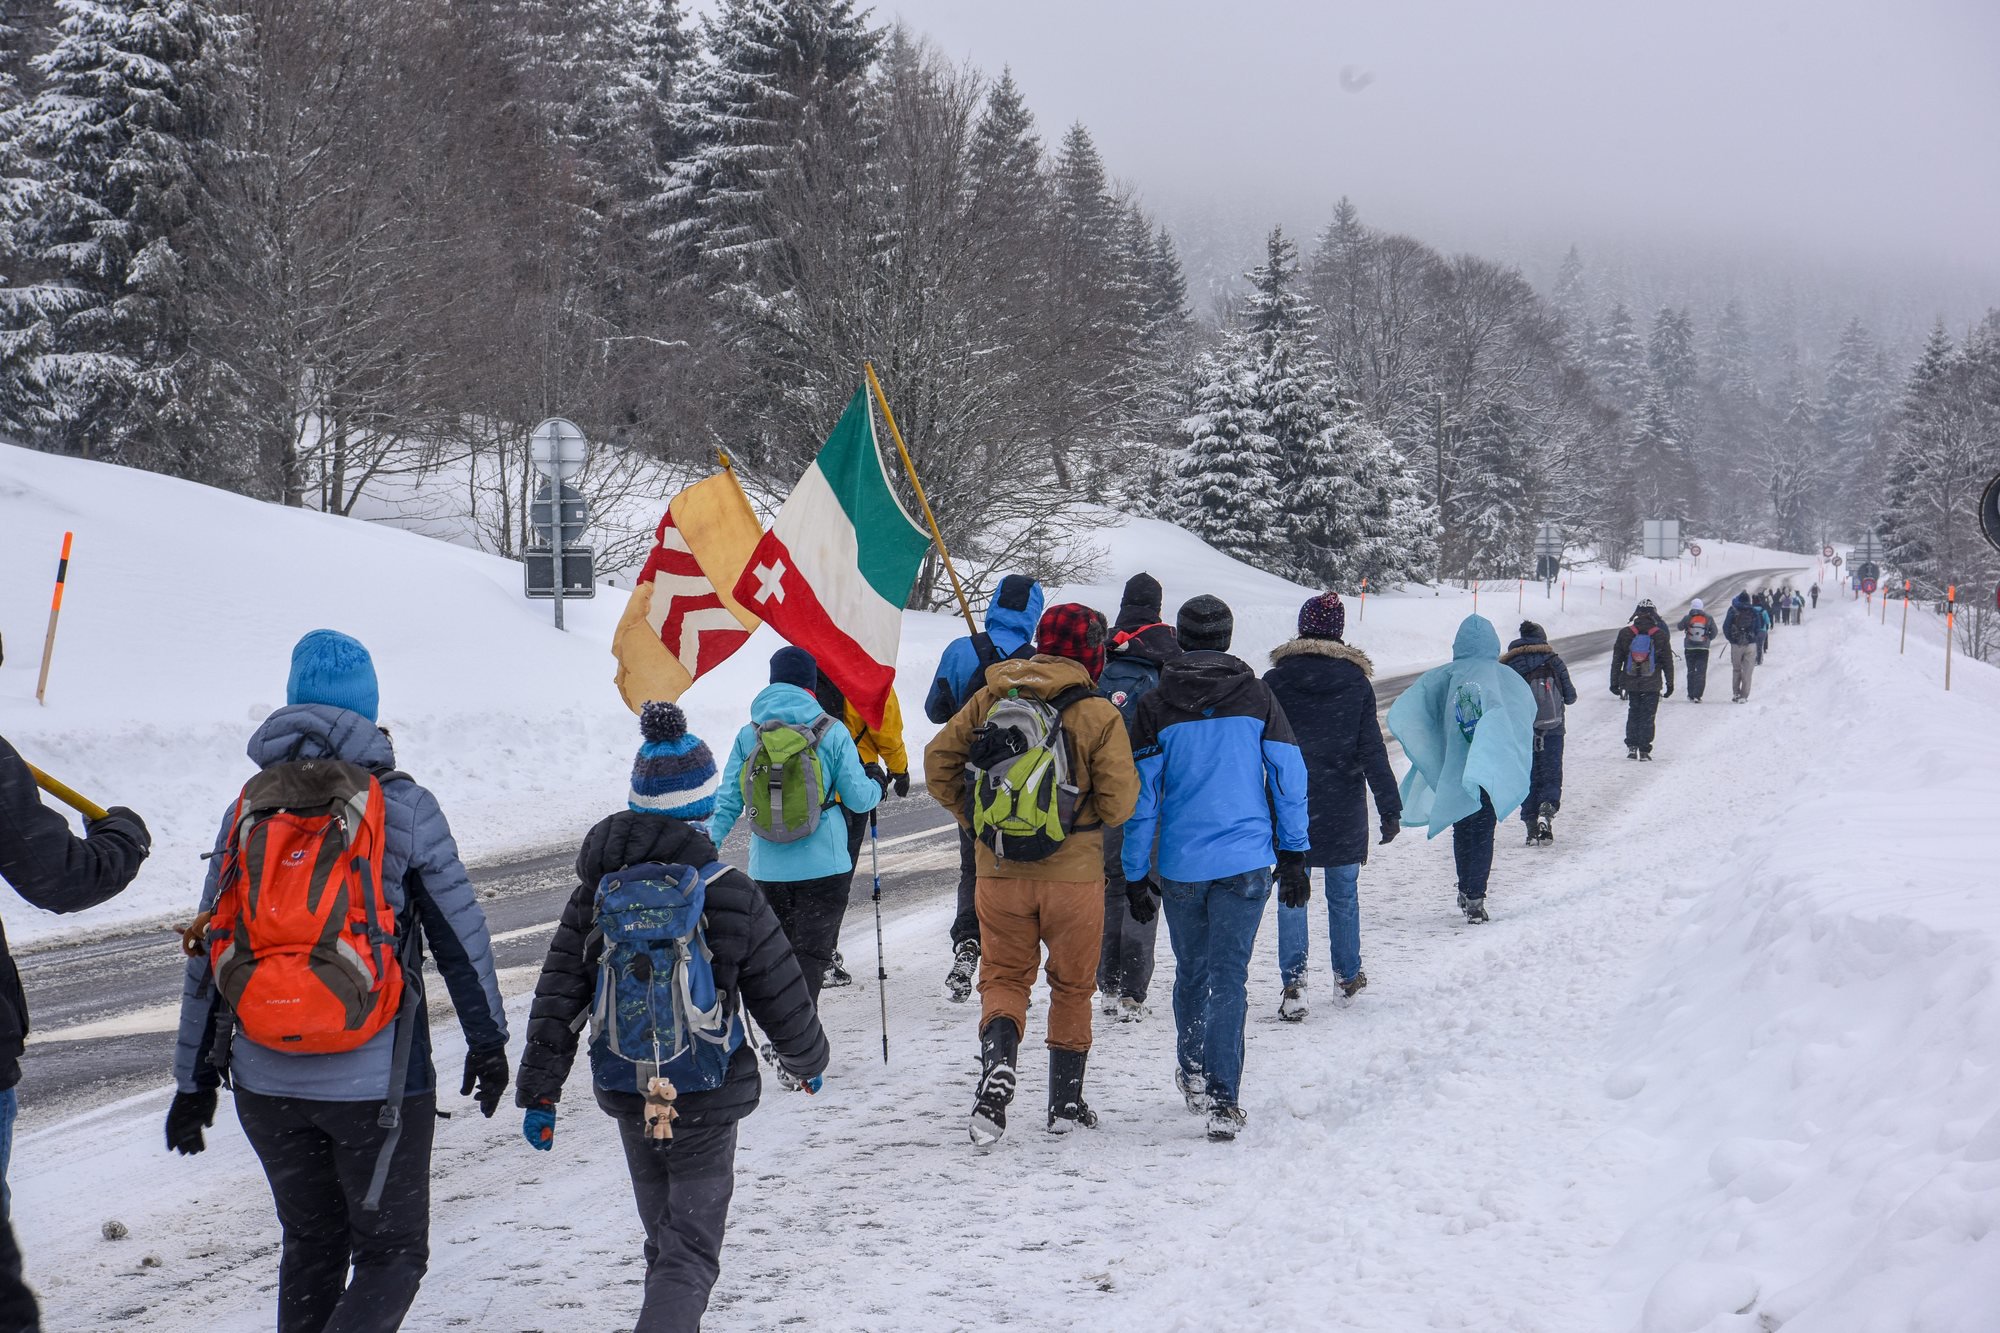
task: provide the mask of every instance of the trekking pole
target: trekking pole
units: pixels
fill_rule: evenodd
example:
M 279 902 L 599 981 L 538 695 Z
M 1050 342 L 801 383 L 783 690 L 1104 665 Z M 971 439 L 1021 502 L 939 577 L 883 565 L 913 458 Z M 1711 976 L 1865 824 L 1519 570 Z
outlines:
M 37 786 L 77 811 L 90 821 L 101 820 L 107 816 L 106 809 L 30 764 L 28 769 Z
M 876 812 L 871 811 L 869 817 L 869 830 L 873 884 L 872 899 L 874 910 L 878 957 L 878 994 L 881 1018 L 883 1059 L 886 1065 L 889 1061 L 889 1044 L 886 1013 L 886 972 L 881 911 L 881 881 L 879 863 L 879 837 Z
M 62 543 L 56 580 L 47 628 L 36 693 L 37 703 L 45 706 L 45 693 L 66 580 L 67 569 L 71 552 L 73 533 L 65 531 Z

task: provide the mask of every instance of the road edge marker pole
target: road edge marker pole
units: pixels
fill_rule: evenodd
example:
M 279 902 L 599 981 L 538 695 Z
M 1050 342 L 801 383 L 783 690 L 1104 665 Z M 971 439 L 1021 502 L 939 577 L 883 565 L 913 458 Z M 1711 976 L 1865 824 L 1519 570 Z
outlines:
M 40 667 L 36 696 L 39 705 L 45 706 L 45 695 L 66 581 L 67 571 L 72 549 L 73 533 L 66 530 L 63 539 Z

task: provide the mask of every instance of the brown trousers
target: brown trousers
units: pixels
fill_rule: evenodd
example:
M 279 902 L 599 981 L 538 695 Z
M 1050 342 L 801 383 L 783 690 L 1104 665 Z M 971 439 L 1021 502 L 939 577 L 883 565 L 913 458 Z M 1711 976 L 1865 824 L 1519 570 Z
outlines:
M 1100 952 L 1105 900 L 1103 880 L 1085 882 L 980 877 L 976 885 L 976 904 L 983 942 L 978 981 L 982 1002 L 981 1029 L 996 1016 L 1009 1017 L 1025 1037 L 1027 1004 L 1045 943 L 1047 947 L 1046 969 L 1051 991 L 1047 1044 L 1050 1048 L 1084 1052 L 1092 1047 L 1091 1004 Z

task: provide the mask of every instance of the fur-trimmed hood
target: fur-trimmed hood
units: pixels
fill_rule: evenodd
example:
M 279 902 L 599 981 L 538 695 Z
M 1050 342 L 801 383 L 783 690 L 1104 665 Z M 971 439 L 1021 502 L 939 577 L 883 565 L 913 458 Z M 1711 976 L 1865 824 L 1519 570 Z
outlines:
M 1272 651 L 1271 660 L 1275 664 L 1291 657 L 1316 656 L 1346 661 L 1358 667 L 1364 676 L 1373 677 L 1372 663 L 1366 654 L 1359 649 L 1340 640 L 1302 637 L 1286 642 Z
M 1556 651 L 1547 641 L 1527 640 L 1518 640 L 1501 654 L 1500 662 L 1511 664 L 1515 659 L 1539 654 L 1558 655 Z

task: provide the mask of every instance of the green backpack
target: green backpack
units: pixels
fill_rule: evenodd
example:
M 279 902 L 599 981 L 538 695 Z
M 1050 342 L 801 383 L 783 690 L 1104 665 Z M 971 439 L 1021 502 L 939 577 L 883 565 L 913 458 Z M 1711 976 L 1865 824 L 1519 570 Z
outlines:
M 991 705 L 983 725 L 976 731 L 968 757 L 968 802 L 972 833 L 1002 861 L 1029 862 L 1046 859 L 1060 849 L 1069 834 L 1075 831 L 1081 793 L 1073 783 L 1067 743 L 1060 716 L 1068 706 L 1092 694 L 1087 687 L 1072 687 L 1048 702 L 1014 689 Z
M 823 765 L 817 747 L 834 724 L 832 717 L 824 716 L 805 727 L 777 720 L 758 724 L 757 745 L 741 770 L 740 780 L 744 806 L 754 835 L 772 843 L 785 844 L 809 838 L 819 826 L 823 812 L 834 803 L 827 794 Z

